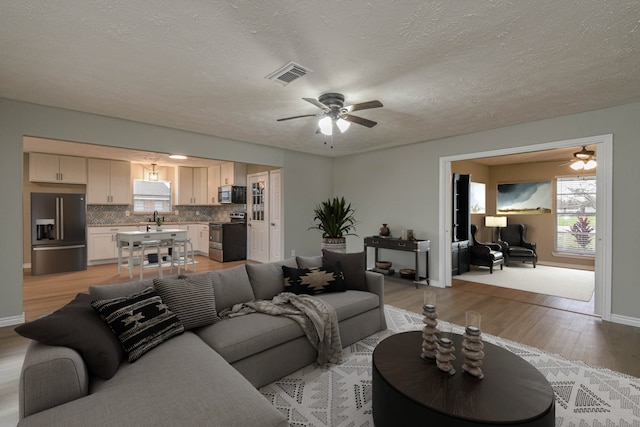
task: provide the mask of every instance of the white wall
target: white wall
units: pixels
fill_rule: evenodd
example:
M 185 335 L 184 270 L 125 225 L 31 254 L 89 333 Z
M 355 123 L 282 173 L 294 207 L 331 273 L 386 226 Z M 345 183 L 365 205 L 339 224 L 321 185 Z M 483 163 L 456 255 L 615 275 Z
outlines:
M 283 228 L 285 232 L 284 240 L 286 256 L 295 248 L 298 253 L 319 254 L 319 237 L 305 230 L 311 223 L 313 207 L 317 201 L 330 196 L 332 185 L 332 160 L 323 157 L 290 152 L 285 150 L 162 127 L 67 110 L 8 100 L 0 98 L 0 145 L 3 153 L 0 157 L 0 174 L 2 181 L 0 188 L 0 216 L 2 223 L 4 254 L 0 269 L 1 284 L 0 289 L 0 326 L 18 322 L 22 315 L 22 220 L 22 139 L 24 135 L 170 153 L 178 151 L 186 155 L 259 164 L 283 168 L 283 181 L 286 205 Z
M 353 247 L 361 246 L 363 237 L 377 233 L 382 222 L 388 223 L 394 236 L 403 228 L 412 228 L 416 237 L 432 239 L 430 270 L 432 278 L 439 280 L 437 267 L 442 261 L 438 255 L 438 221 L 439 161 L 441 157 L 543 143 L 604 134 L 613 134 L 613 227 L 612 314 L 620 320 L 628 319 L 630 323 L 640 322 L 640 283 L 636 266 L 640 247 L 640 229 L 637 218 L 640 211 L 640 176 L 636 164 L 640 156 L 640 103 L 627 105 L 443 139 L 337 159 L 334 164 L 334 193 L 345 196 L 357 207 L 361 223 L 358 228 L 359 238 L 350 238 Z M 397 267 L 412 265 L 413 259 L 394 254 L 389 256 Z

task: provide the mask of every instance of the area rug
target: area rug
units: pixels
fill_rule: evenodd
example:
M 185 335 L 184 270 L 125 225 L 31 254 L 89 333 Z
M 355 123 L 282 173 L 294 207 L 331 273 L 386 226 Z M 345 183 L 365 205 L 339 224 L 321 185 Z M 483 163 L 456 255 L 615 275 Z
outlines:
M 376 345 L 384 338 L 398 332 L 423 329 L 421 315 L 386 305 L 385 310 L 388 329 L 375 334 L 352 345 L 344 351 L 343 364 L 320 367 L 309 366 L 264 387 L 259 390 L 272 404 L 286 415 L 292 427 L 313 427 L 336 426 L 344 427 L 373 426 L 371 398 L 371 357 Z M 522 344 L 485 334 L 486 341 L 502 347 L 522 357 L 543 373 L 553 388 L 556 400 L 556 427 L 640 427 L 640 379 L 606 369 L 588 365 L 579 361 L 572 361 Z M 440 321 L 440 325 L 450 325 L 454 333 L 462 333 L 462 327 Z
M 488 268 L 480 267 L 453 278 L 496 286 L 555 296 L 588 302 L 592 297 L 595 285 L 594 272 L 584 270 L 561 268 L 542 265 L 538 265 L 534 269 L 530 263 L 526 264 L 512 262 L 509 267 L 504 266 L 503 270 L 494 268 L 494 273 L 490 274 Z

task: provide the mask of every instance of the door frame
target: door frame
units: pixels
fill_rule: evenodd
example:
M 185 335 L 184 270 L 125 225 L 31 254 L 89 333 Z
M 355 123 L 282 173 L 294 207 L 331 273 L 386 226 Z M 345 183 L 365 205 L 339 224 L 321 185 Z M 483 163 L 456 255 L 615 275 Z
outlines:
M 439 282 L 442 287 L 448 287 L 452 285 L 451 265 L 451 229 L 452 215 L 450 207 L 452 202 L 451 171 L 451 165 L 452 161 L 468 160 L 489 157 L 587 145 L 596 145 L 597 159 L 596 178 L 597 190 L 596 235 L 594 312 L 605 320 L 611 321 L 611 304 L 612 282 L 611 278 L 612 266 L 612 219 L 613 169 L 612 165 L 613 155 L 613 134 L 608 134 L 517 147 L 440 157 L 439 162 L 439 204 L 440 208 L 439 217 L 439 277 L 443 279 Z

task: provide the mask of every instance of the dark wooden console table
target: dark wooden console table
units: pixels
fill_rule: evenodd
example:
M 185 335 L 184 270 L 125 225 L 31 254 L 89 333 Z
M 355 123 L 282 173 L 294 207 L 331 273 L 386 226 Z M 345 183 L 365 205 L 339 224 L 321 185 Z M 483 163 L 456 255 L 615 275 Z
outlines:
M 376 348 L 373 354 L 372 397 L 373 415 L 375 427 L 400 426 L 421 426 L 428 425 L 454 427 L 463 427 L 497 425 L 514 425 L 522 427 L 555 427 L 555 403 L 553 389 L 541 372 L 519 356 L 493 344 L 485 342 L 485 358 L 482 368 L 485 376 L 483 380 L 478 380 L 467 375 L 462 370 L 463 357 L 460 352 L 462 336 L 453 335 L 457 359 L 453 362 L 456 372 L 453 376 L 440 372 L 433 362 L 426 361 L 421 358 L 422 331 L 411 331 L 393 335 L 383 340 Z
M 419 284 L 424 284 L 429 285 L 429 260 L 430 240 L 404 240 L 395 238 L 375 237 L 364 237 L 364 246 L 365 254 L 367 254 L 367 247 L 371 247 L 375 248 L 375 262 L 379 261 L 378 254 L 379 249 L 386 249 L 402 251 L 415 252 L 415 278 L 414 282 L 417 290 Z M 420 278 L 418 269 L 420 253 L 425 253 L 426 257 L 426 263 L 425 278 Z

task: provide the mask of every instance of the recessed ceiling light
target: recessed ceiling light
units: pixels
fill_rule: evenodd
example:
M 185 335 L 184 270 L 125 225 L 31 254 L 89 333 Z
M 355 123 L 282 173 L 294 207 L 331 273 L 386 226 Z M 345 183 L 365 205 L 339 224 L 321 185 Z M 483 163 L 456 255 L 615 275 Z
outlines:
M 187 159 L 187 156 L 181 155 L 177 155 L 178 154 L 174 155 L 170 155 L 169 157 L 172 159 L 177 159 L 182 160 Z

